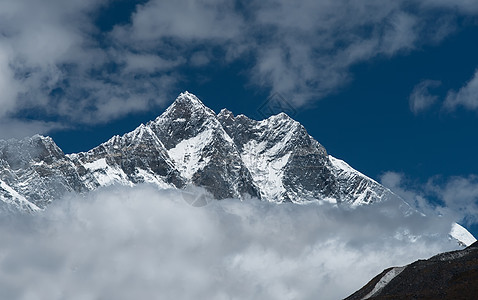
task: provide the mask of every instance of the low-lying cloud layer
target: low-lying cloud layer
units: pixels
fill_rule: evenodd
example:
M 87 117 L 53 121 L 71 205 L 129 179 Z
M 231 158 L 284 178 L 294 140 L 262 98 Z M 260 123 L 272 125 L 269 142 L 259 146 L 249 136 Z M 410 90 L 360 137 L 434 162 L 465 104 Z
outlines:
M 295 205 L 266 203 L 252 199 L 248 201 L 230 200 L 214 201 L 203 207 L 195 207 L 188 204 L 178 191 L 159 191 L 148 185 L 133 188 L 115 187 L 106 188 L 82 197 L 72 197 L 53 203 L 46 211 L 35 216 L 23 215 L 5 215 L 0 220 L 0 289 L 5 299 L 273 299 L 336 299 L 347 296 L 383 269 L 393 265 L 403 265 L 419 258 L 426 258 L 439 252 L 456 248 L 456 244 L 447 240 L 447 234 L 450 228 L 450 220 L 422 216 L 418 214 L 403 216 L 397 203 L 360 207 L 354 210 L 345 210 L 326 204 Z

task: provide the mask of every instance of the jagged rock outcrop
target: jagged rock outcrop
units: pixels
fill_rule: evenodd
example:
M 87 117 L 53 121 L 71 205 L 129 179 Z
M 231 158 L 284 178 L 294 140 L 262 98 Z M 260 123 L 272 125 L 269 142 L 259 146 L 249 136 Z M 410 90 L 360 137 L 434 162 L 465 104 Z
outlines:
M 175 165 L 188 183 L 204 187 L 218 199 L 237 197 L 261 197 L 258 188 L 254 182 L 248 168 L 244 165 L 236 145 L 221 125 L 213 111 L 205 106 L 197 97 L 188 93 L 183 93 L 176 100 L 162 115 L 148 125 L 164 144 L 169 155 L 173 160 Z
M 161 188 L 181 188 L 185 185 L 185 181 L 175 166 L 162 142 L 158 138 L 151 128 L 142 124 L 133 131 L 122 136 L 115 136 L 106 142 L 85 153 L 72 154 L 67 156 L 78 169 L 81 176 L 81 179 L 90 190 L 94 189 L 101 186 L 105 186 L 117 183 L 118 184 L 131 185 L 141 183 L 152 183 L 157 185 Z
M 354 205 L 367 204 L 385 199 L 396 198 L 394 194 L 373 180 L 353 169 L 344 162 L 328 155 L 325 148 L 307 133 L 306 129 L 299 123 L 283 113 L 271 117 L 262 121 L 257 121 L 250 119 L 243 115 L 235 116 L 229 111 L 224 109 L 219 113 L 218 118 L 226 131 L 234 141 L 241 154 L 241 157 L 258 185 L 263 198 L 278 201 L 291 201 L 295 202 L 312 201 L 319 199 L 328 199 L 332 201 L 344 202 Z

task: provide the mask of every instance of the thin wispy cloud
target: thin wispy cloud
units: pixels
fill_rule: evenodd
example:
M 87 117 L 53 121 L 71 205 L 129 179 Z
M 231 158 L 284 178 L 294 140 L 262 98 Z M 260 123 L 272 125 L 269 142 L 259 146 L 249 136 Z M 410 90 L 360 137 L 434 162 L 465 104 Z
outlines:
M 381 178 L 381 183 L 390 189 L 420 211 L 428 215 L 441 215 L 467 226 L 473 225 L 478 223 L 478 178 L 476 175 L 462 176 L 455 176 L 448 178 L 443 178 L 438 176 L 430 178 L 426 183 L 412 183 L 407 181 L 407 177 L 403 174 L 394 172 L 385 172 Z M 437 199 L 433 201 L 430 199 Z
M 0 230 L 0 287 L 3 297 L 10 299 L 129 299 L 134 298 L 217 299 L 337 299 L 345 297 L 364 284 L 368 279 L 389 266 L 407 264 L 419 258 L 426 258 L 439 252 L 456 248 L 456 243 L 448 241 L 449 221 L 445 218 L 425 218 L 418 214 L 404 215 L 398 212 L 395 204 L 389 203 L 350 210 L 345 210 L 326 204 L 313 204 L 305 205 L 268 203 L 255 200 L 246 201 L 234 200 L 214 201 L 204 207 L 192 207 L 183 200 L 179 191 L 159 191 L 150 186 L 139 186 L 132 188 L 111 186 L 83 197 L 75 196 L 54 202 L 46 211 L 36 215 L 2 216 Z
M 469 81 L 466 82 L 457 90 L 450 89 L 440 104 L 447 112 L 455 111 L 458 108 L 462 108 L 473 111 L 478 109 L 478 69 Z M 409 97 L 410 110 L 415 114 L 421 113 L 429 109 L 437 102 L 440 97 L 432 92 L 432 91 L 441 85 L 441 81 L 427 79 L 422 81 L 415 86 Z
M 420 113 L 428 109 L 438 100 L 438 96 L 431 93 L 430 90 L 437 87 L 441 85 L 441 82 L 436 80 L 424 80 L 415 86 L 409 98 L 409 103 L 411 111 L 415 114 Z
M 470 110 L 478 110 L 478 70 L 476 70 L 472 78 L 462 87 L 457 91 L 449 91 L 445 101 L 444 106 L 449 109 L 454 109 L 458 107 L 463 107 Z
M 478 224 L 478 176 L 474 175 L 469 175 L 471 176 L 463 177 L 456 176 L 448 179 L 445 184 L 432 178 L 428 181 L 427 190 L 434 194 L 444 203 L 444 207 L 441 209 L 442 213 L 447 213 L 451 215 L 454 215 L 462 220 L 467 225 Z

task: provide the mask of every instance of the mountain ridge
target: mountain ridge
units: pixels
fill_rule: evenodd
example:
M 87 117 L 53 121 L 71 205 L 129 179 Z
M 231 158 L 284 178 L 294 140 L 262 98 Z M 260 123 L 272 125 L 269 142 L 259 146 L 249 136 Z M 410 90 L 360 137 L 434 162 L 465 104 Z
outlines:
M 331 199 L 357 205 L 381 201 L 385 198 L 396 197 L 389 190 L 342 162 L 337 164 L 338 160 L 330 156 L 322 145 L 310 136 L 301 124 L 283 112 L 258 122 L 243 115 L 235 116 L 225 108 L 217 114 L 206 106 L 193 94 L 184 91 L 159 117 L 121 136 L 116 135 L 89 151 L 65 155 L 51 138 L 38 135 L 20 140 L 3 141 L 0 147 L 3 185 L 7 185 L 36 206 L 42 208 L 56 197 L 66 192 L 81 192 L 116 183 L 129 185 L 145 182 L 153 183 L 162 188 L 182 188 L 189 184 L 205 187 L 216 199 L 252 197 L 275 202 L 291 201 L 298 202 Z M 56 187 L 52 195 L 40 196 L 20 187 L 25 185 L 25 178 L 4 175 L 8 173 L 16 174 L 31 169 L 31 173 L 46 174 L 37 178 L 47 182 L 60 164 L 71 180 L 63 180 L 60 185 L 63 189 Z M 8 149 L 36 143 L 44 144 L 41 160 L 28 155 L 17 157 L 17 152 Z M 13 197 L 3 188 L 3 199 Z M 45 165 L 40 169 L 36 163 Z M 30 146 L 30 152 L 37 151 Z
M 0 141 L 0 204 L 29 211 L 41 210 L 54 200 L 69 192 L 83 193 L 113 184 L 130 185 L 150 183 L 161 189 L 168 188 L 182 189 L 190 185 L 204 187 L 215 199 L 236 198 L 257 198 L 263 201 L 305 203 L 311 201 L 324 201 L 352 207 L 385 201 L 398 201 L 405 211 L 411 210 L 407 203 L 382 185 L 351 167 L 347 163 L 328 154 L 325 148 L 309 134 L 301 124 L 284 113 L 259 121 L 223 109 L 217 114 L 205 105 L 193 94 L 184 91 L 159 117 L 121 136 L 117 135 L 88 151 L 65 155 L 51 138 L 38 135 L 20 140 Z

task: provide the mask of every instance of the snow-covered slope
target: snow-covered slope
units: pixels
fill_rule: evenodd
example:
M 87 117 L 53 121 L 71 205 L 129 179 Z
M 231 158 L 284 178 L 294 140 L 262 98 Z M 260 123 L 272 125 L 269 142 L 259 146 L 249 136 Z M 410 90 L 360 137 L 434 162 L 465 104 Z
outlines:
M 379 202 L 392 199 L 398 199 L 398 196 L 394 194 L 389 190 L 381 185 L 377 182 L 354 169 L 345 162 L 330 155 L 328 156 L 333 171 L 337 180 L 340 189 L 340 193 L 345 200 L 353 206 L 357 206 L 365 204 L 370 204 L 374 202 Z
M 32 203 L 27 200 L 21 195 L 12 188 L 5 183 L 4 181 L 0 180 L 0 200 L 4 202 L 7 205 L 13 207 L 18 207 L 22 209 L 22 210 L 31 211 L 38 211 L 41 209 Z
M 477 240 L 471 233 L 462 226 L 456 223 L 453 223 L 452 226 L 450 233 L 450 236 L 456 240 L 464 246 L 469 246 L 476 242 Z
M 373 289 L 363 298 L 361 299 L 368 299 L 379 293 L 388 284 L 406 268 L 404 267 L 393 267 L 393 268 L 385 273 L 375 285 Z

